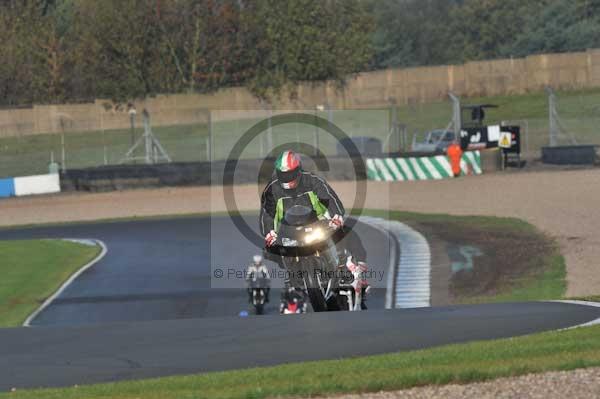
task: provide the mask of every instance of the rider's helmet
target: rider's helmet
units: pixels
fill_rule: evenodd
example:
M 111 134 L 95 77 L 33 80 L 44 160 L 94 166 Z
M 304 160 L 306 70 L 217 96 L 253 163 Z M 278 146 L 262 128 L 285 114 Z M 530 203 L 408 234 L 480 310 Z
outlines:
M 277 159 L 275 165 L 276 174 L 281 185 L 284 189 L 292 189 L 297 187 L 300 179 L 302 169 L 301 166 L 301 160 L 300 156 L 292 151 L 289 150 L 282 153 Z
M 254 264 L 258 266 L 259 265 L 261 264 L 263 260 L 262 256 L 257 254 L 253 256 L 253 260 Z

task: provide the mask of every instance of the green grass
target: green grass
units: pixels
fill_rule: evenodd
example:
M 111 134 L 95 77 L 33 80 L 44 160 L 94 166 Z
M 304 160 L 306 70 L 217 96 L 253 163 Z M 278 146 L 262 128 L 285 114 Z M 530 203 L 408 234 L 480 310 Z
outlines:
M 368 210 L 365 212 L 370 215 L 383 217 L 404 222 L 431 223 L 437 223 L 441 225 L 446 225 L 451 224 L 476 228 L 494 233 L 505 232 L 534 234 L 539 233 L 535 226 L 521 219 L 506 217 L 482 216 L 458 216 L 446 214 L 429 214 L 400 211 L 376 210 Z
M 500 280 L 500 285 L 492 294 L 480 295 L 461 295 L 455 299 L 455 303 L 482 303 L 527 301 L 557 299 L 562 299 L 566 291 L 566 268 L 564 259 L 555 240 L 541 233 L 532 225 L 522 220 L 514 218 L 479 216 L 456 216 L 444 214 L 422 214 L 409 212 L 387 211 L 366 211 L 367 214 L 401 221 L 407 223 L 417 223 L 426 225 L 436 230 L 440 233 L 444 232 L 444 237 L 455 235 L 459 238 L 465 232 L 485 237 L 485 241 L 491 243 L 491 251 L 503 251 L 499 254 L 488 253 L 487 256 L 496 255 L 511 257 L 511 253 L 516 254 L 517 247 L 506 248 L 494 246 L 493 241 L 508 237 L 519 237 L 519 239 L 540 243 L 541 248 L 536 251 L 532 248 L 526 248 L 536 255 L 519 258 L 526 272 L 518 276 L 508 276 Z
M 62 163 L 62 143 L 63 137 L 59 134 L 40 134 L 38 135 L 24 135 L 0 139 L 0 176 L 19 176 L 31 174 L 46 173 L 52 156 L 56 162 Z M 95 166 L 119 164 L 132 145 L 132 135 L 129 129 L 98 131 L 70 132 L 64 133 L 65 164 L 68 169 L 81 168 Z M 208 127 L 205 123 L 194 125 L 162 126 L 153 128 L 153 132 L 167 152 L 175 161 L 182 162 L 207 160 L 207 145 Z M 143 129 L 136 129 L 134 134 L 135 140 L 143 134 Z M 142 150 L 135 153 L 136 157 L 144 154 Z
M 523 150 L 539 156 L 539 149 L 548 143 L 548 115 L 547 96 L 543 91 L 524 95 L 469 98 L 463 98 L 463 104 L 492 103 L 501 107 L 487 111 L 486 123 L 493 124 L 503 121 L 514 121 L 523 127 Z M 61 134 L 43 134 L 31 136 L 21 135 L 17 137 L 0 139 L 0 177 L 24 175 L 47 172 L 52 152 L 55 160 L 60 162 L 62 149 Z M 79 168 L 119 163 L 131 145 L 131 133 L 129 129 L 64 133 L 67 168 Z M 582 91 L 558 92 L 559 111 L 566 129 L 574 134 L 580 143 L 600 144 L 600 89 Z M 207 138 L 210 127 L 205 123 L 187 125 L 157 126 L 152 130 L 175 162 L 207 161 Z M 390 128 L 390 109 L 336 110 L 331 112 L 332 121 L 350 136 L 367 136 L 376 137 L 386 143 Z M 446 127 L 451 119 L 451 105 L 448 100 L 434 103 L 405 105 L 398 108 L 399 122 L 407 126 L 409 143 L 415 134 Z M 213 122 L 210 128 L 213 136 L 213 159 L 226 159 L 237 140 L 254 124 L 263 118 L 251 118 L 236 120 Z M 315 128 L 307 125 L 289 124 L 273 128 L 273 147 L 289 142 L 314 143 Z M 253 158 L 265 156 L 267 145 L 265 141 L 256 139 L 243 151 L 242 158 Z M 336 141 L 322 130 L 319 135 L 319 148 L 327 155 L 336 154 Z M 326 111 L 319 111 L 318 116 L 327 119 L 330 114 Z M 142 129 L 136 129 L 136 138 L 142 134 Z M 313 110 L 303 111 L 313 114 Z
M 259 398 L 327 395 L 354 392 L 375 392 L 383 390 L 396 390 L 431 384 L 466 383 L 489 380 L 494 378 L 555 370 L 568 370 L 585 367 L 600 366 L 600 326 L 565 331 L 545 333 L 509 339 L 453 345 L 424 350 L 341 360 L 299 363 L 273 367 L 134 381 L 59 389 L 17 391 L 12 393 L 0 394 L 0 398 L 34 398 L 39 399 L 62 398 L 143 398 L 147 399 L 226 398 Z
M 0 398 L 105 398 L 131 399 L 136 398 L 260 398 L 327 395 L 354 392 L 374 392 L 382 390 L 395 390 L 431 384 L 464 383 L 552 370 L 567 370 L 584 367 L 600 366 L 600 326 L 583 329 L 545 333 L 509 339 L 452 345 L 424 350 L 350 359 L 300 363 L 272 367 L 104 384 L 58 389 L 30 390 L 18 390 L 12 393 L 0 394 Z M 519 219 L 505 218 L 439 215 L 368 210 L 365 214 L 396 219 L 409 223 L 436 223 L 447 226 L 458 226 L 484 229 L 492 234 L 514 233 L 523 234 L 539 234 L 535 227 Z M 515 292 L 506 293 L 506 299 L 521 298 L 522 292 L 527 291 L 527 298 L 534 297 L 540 293 L 552 291 L 552 295 L 562 295 L 565 286 L 547 288 L 548 281 L 564 281 L 564 264 L 560 266 L 548 264 L 548 272 L 555 271 L 553 278 L 543 279 L 538 284 L 546 287 L 542 289 L 534 285 L 515 288 Z
M 558 254 L 553 254 L 542 258 L 545 268 L 541 275 L 534 274 L 528 276 L 515 285 L 510 287 L 506 287 L 503 291 L 493 296 L 481 296 L 465 299 L 463 297 L 463 303 L 481 303 L 504 302 L 517 302 L 556 299 L 561 299 L 566 291 L 566 268 L 564 258 Z
M 57 240 L 34 240 L 30 241 L 0 241 L 0 255 L 2 259 L 0 263 L 0 327 L 20 326 L 30 314 L 66 280 L 75 271 L 98 255 L 99 251 L 98 247 Z

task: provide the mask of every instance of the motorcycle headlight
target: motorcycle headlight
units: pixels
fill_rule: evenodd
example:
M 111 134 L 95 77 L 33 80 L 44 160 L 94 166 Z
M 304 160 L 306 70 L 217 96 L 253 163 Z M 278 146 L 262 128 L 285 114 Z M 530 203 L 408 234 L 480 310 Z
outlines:
M 325 236 L 324 230 L 320 228 L 316 228 L 311 232 L 307 234 L 304 238 L 305 243 L 310 244 L 316 241 L 318 241 L 322 240 Z

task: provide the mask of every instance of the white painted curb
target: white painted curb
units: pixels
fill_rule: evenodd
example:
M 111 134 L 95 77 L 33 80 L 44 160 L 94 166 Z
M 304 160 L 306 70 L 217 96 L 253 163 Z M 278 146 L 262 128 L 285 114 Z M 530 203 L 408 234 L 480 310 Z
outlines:
M 431 306 L 431 257 L 429 244 L 421 234 L 406 224 L 396 221 L 370 217 L 361 217 L 360 220 L 371 226 L 385 231 L 397 241 L 400 247 L 400 255 L 397 265 L 391 265 L 388 280 L 388 288 L 386 294 L 386 308 L 414 308 Z M 396 283 L 394 288 L 394 278 Z
M 87 270 L 104 258 L 108 251 L 106 246 L 102 241 L 98 240 L 65 239 L 65 241 L 69 241 L 86 245 L 96 245 L 100 246 L 101 250 L 100 254 L 90 262 L 83 266 L 73 274 L 48 298 L 44 302 L 41 306 L 36 309 L 33 313 L 29 315 L 23 324 L 24 327 L 30 327 L 33 320 L 44 310 L 77 278 Z
M 397 244 L 393 246 L 390 258 L 390 262 L 386 286 L 385 310 L 394 308 L 393 299 L 395 274 L 398 267 L 399 259 L 398 253 L 396 245 L 400 245 L 397 238 L 388 230 L 381 226 L 382 222 L 385 222 L 385 219 L 377 218 L 366 216 L 360 216 L 359 221 L 379 231 L 383 234 L 387 236 Z

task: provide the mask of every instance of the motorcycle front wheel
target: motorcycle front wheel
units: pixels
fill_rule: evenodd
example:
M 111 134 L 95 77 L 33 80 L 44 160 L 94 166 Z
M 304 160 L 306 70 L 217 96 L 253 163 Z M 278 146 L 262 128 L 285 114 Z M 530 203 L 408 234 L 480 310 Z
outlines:
M 312 268 L 306 268 L 304 271 L 304 278 L 305 284 L 309 299 L 311 303 L 314 312 L 324 312 L 328 310 L 327 303 L 319 283 Z

